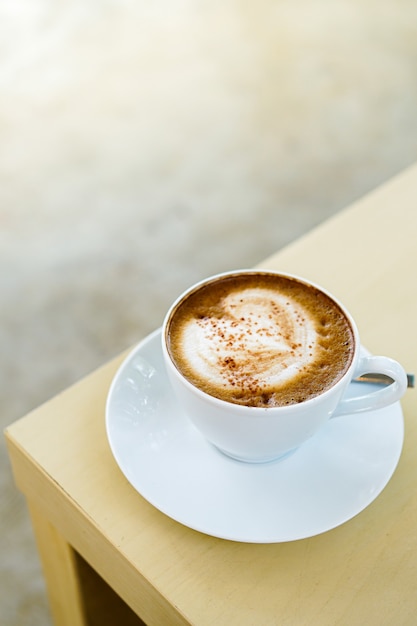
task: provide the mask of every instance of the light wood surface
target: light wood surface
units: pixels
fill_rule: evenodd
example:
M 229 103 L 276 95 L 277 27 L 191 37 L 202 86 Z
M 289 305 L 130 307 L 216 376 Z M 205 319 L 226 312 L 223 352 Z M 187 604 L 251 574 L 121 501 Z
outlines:
M 6 434 L 16 482 L 28 500 L 33 514 L 56 624 L 67 624 L 70 603 L 75 616 L 72 624 L 85 625 L 85 589 L 74 580 L 74 549 L 149 626 L 185 624 L 207 625 L 364 626 L 415 626 L 417 611 L 417 408 L 414 390 L 408 390 L 402 402 L 406 425 L 405 444 L 399 466 L 385 490 L 364 512 L 345 524 L 320 536 L 285 544 L 253 545 L 224 541 L 189 530 L 160 513 L 135 492 L 119 470 L 111 454 L 105 434 L 104 414 L 107 391 L 122 355 L 8 428 Z M 311 279 L 329 289 L 346 304 L 357 320 L 363 343 L 374 353 L 388 354 L 400 360 L 407 370 L 416 372 L 417 339 L 415 329 L 417 306 L 415 279 L 417 248 L 417 167 L 413 167 L 287 248 L 262 263 L 262 267 L 289 271 Z

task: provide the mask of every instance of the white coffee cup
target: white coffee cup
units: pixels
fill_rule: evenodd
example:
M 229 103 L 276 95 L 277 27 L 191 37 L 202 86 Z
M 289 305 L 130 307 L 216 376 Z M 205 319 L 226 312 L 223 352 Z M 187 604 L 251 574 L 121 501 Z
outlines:
M 385 356 L 363 356 L 357 327 L 351 315 L 341 303 L 324 289 L 304 279 L 287 274 L 260 270 L 240 270 L 216 275 L 200 282 L 185 291 L 171 306 L 164 320 L 162 331 L 162 349 L 168 376 L 176 396 L 190 420 L 206 439 L 222 452 L 235 459 L 248 462 L 265 462 L 282 457 L 293 451 L 310 438 L 332 417 L 353 414 L 382 408 L 399 400 L 407 389 L 407 378 L 404 369 L 397 361 Z M 169 349 L 170 321 L 181 304 L 192 294 L 196 293 L 207 284 L 242 275 L 250 274 L 254 276 L 277 275 L 311 286 L 332 300 L 342 311 L 349 323 L 353 334 L 353 356 L 350 364 L 339 380 L 323 392 L 304 401 L 284 406 L 261 407 L 238 404 L 210 395 L 191 382 L 180 370 L 174 362 Z M 353 379 L 366 373 L 385 374 L 392 378 L 392 384 L 356 397 L 344 397 L 345 392 Z

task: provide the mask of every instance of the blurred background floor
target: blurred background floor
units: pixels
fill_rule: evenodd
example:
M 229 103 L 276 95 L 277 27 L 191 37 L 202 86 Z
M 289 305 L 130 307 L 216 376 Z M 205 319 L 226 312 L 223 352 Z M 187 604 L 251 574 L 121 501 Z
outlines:
M 410 0 L 298 0 L 294 3 L 277 0 L 156 0 L 151 3 L 138 0 L 1 0 L 0 5 L 0 415 L 2 428 L 159 326 L 169 302 L 191 282 L 215 272 L 255 264 L 413 162 L 417 156 L 417 4 Z M 50 622 L 42 578 L 23 498 L 14 488 L 3 440 L 0 445 L 1 532 L 0 537 L 0 622 L 6 626 L 47 626 Z

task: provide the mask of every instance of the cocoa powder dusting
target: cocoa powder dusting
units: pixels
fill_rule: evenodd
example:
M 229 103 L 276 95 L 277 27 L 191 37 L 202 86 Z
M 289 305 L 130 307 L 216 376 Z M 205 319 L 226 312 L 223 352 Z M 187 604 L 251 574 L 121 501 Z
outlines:
M 190 381 L 208 393 L 234 403 L 265 407 L 297 403 L 321 393 L 341 377 L 351 361 L 354 348 L 353 334 L 349 322 L 335 303 L 319 291 L 301 282 L 276 275 L 261 272 L 252 274 L 242 274 L 207 285 L 188 297 L 172 318 L 170 329 L 170 351 L 178 367 Z M 223 384 L 212 383 L 190 367 L 186 350 L 182 345 L 182 330 L 189 321 L 196 323 L 206 337 L 205 341 L 213 342 L 216 367 Z M 311 319 L 316 320 L 315 325 L 318 339 L 314 346 L 312 342 L 305 344 L 312 361 L 302 365 L 290 380 L 273 388 L 269 387 L 263 376 L 278 358 L 282 371 L 288 368 L 287 357 L 294 364 L 302 350 L 302 343 L 294 340 L 295 328 L 302 330 Z M 239 296 L 229 306 L 229 313 L 223 304 L 229 296 L 243 289 L 269 289 L 287 295 L 283 308 L 272 298 L 267 301 L 268 313 L 262 317 L 255 308 L 246 308 L 244 315 L 235 316 L 246 300 Z M 299 311 L 304 310 L 309 316 L 299 313 L 289 319 L 286 307 L 290 307 L 292 302 L 296 302 Z M 283 352 L 276 347 L 282 342 Z

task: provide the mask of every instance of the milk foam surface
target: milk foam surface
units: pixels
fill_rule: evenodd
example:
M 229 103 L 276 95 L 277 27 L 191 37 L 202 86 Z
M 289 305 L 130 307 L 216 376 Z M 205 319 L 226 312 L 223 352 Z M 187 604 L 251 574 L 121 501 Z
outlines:
M 171 313 L 166 332 L 167 345 L 174 364 L 186 379 L 202 391 L 226 401 L 249 406 L 264 407 L 281 406 L 303 402 L 320 394 L 335 384 L 349 368 L 355 351 L 355 339 L 351 324 L 339 305 L 323 292 L 313 286 L 293 278 L 265 272 L 225 275 L 198 287 L 183 298 Z
M 200 319 L 196 318 L 187 320 L 182 329 L 182 349 L 191 370 L 198 377 L 207 381 L 211 386 L 233 391 L 240 388 L 253 389 L 258 393 L 278 388 L 299 375 L 301 371 L 314 361 L 318 339 L 314 321 L 309 313 L 299 302 L 287 295 L 283 295 L 272 289 L 262 287 L 245 289 L 227 294 L 221 302 L 221 316 L 208 314 Z

